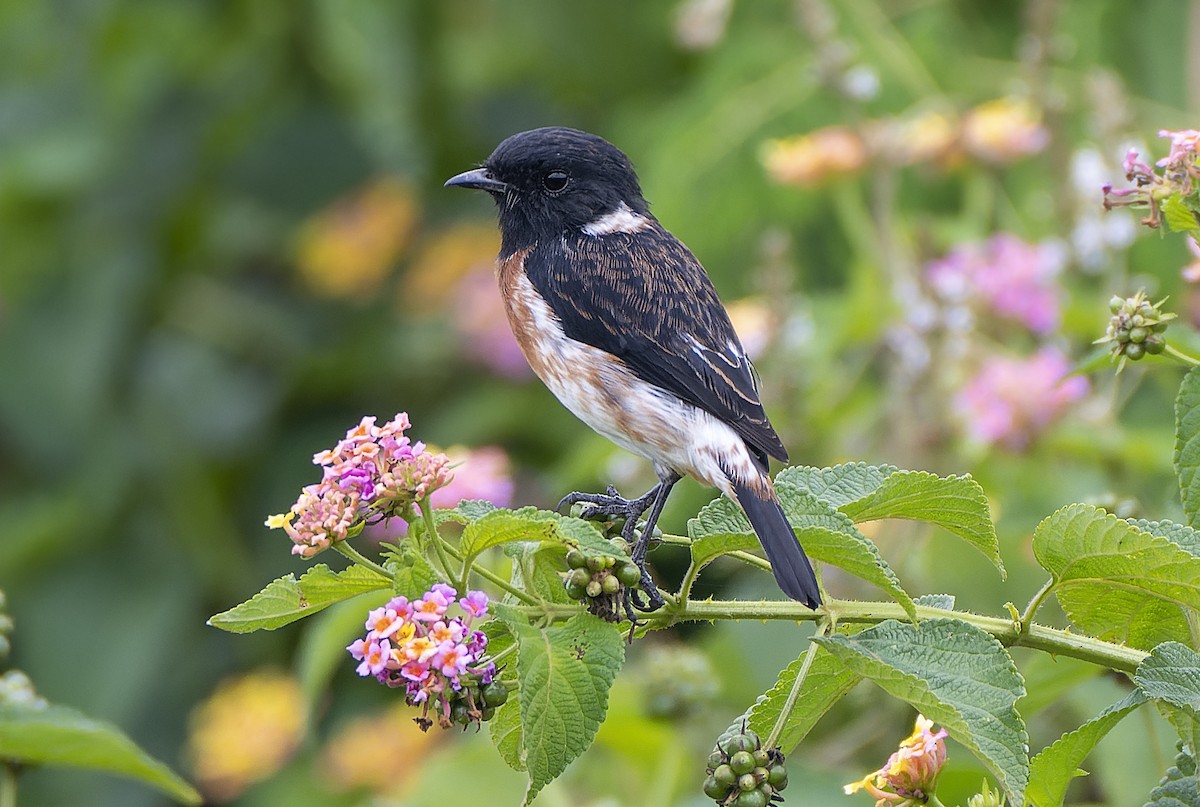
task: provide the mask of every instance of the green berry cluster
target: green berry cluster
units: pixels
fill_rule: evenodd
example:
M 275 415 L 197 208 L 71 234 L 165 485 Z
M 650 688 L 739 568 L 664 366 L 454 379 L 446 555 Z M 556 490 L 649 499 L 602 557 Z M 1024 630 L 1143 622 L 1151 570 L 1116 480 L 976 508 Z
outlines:
M 641 571 L 636 564 L 625 558 L 629 548 L 623 538 L 615 537 L 609 540 L 614 549 L 614 555 L 587 552 L 579 548 L 569 549 L 566 559 L 569 570 L 565 579 L 566 590 L 570 598 L 586 602 L 591 612 L 610 621 L 620 621 L 623 589 L 635 587 L 641 582 Z
M 473 723 L 479 723 L 490 720 L 498 707 L 507 701 L 510 693 L 506 685 L 497 679 L 480 686 L 463 686 L 449 702 L 449 719 L 451 723 L 465 727 Z
M 707 777 L 703 787 L 704 793 L 723 807 L 766 807 L 770 803 L 783 800 L 780 793 L 787 785 L 787 774 L 782 753 L 777 749 L 764 749 L 757 732 L 744 728 L 728 730 L 719 737 L 716 745 L 708 760 Z
M 1110 343 L 1110 349 L 1114 359 L 1121 358 L 1136 361 L 1148 354 L 1155 355 L 1163 352 L 1166 346 L 1163 334 L 1168 324 L 1177 315 L 1162 312 L 1160 307 L 1165 300 L 1155 304 L 1150 302 L 1142 290 L 1132 297 L 1126 298 L 1115 295 L 1110 299 L 1109 306 L 1112 316 L 1106 330 L 1105 337 L 1096 341 Z

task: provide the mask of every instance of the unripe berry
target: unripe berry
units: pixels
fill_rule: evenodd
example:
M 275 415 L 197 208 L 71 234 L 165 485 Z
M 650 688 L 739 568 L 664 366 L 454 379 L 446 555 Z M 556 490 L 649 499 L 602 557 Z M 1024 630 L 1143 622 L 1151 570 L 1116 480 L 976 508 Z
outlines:
M 755 766 L 754 758 L 751 752 L 747 751 L 738 751 L 731 756 L 729 763 L 734 772 L 740 776 L 751 772 Z
M 1147 329 L 1141 326 L 1130 329 L 1129 338 L 1132 343 L 1141 343 L 1145 341 L 1148 335 Z
M 591 576 L 586 569 L 575 568 L 567 578 L 567 585 L 580 588 L 586 587 L 591 579 Z
M 784 789 L 788 782 L 788 776 L 785 767 L 780 763 L 769 769 L 767 777 L 767 783 L 777 791 Z
M 1131 342 L 1125 346 L 1124 354 L 1128 359 L 1136 361 L 1142 358 L 1145 353 L 1145 349 L 1142 344 L 1134 343 Z
M 722 764 L 715 769 L 713 775 L 717 782 L 726 790 L 732 787 L 737 781 L 737 775 L 729 764 Z
M 566 559 L 567 564 L 570 568 L 577 569 L 581 569 L 585 567 L 587 563 L 587 556 L 581 551 L 577 549 L 572 549 L 567 552 Z
M 757 789 L 758 783 L 752 773 L 747 773 L 740 776 L 738 780 L 738 787 L 743 791 L 752 791 Z
M 1116 314 L 1120 313 L 1123 308 L 1125 303 L 1125 298 L 1115 295 L 1109 299 L 1109 306 L 1111 313 Z
M 617 567 L 615 574 L 617 579 L 624 585 L 628 587 L 637 586 L 641 581 L 641 571 L 633 562 L 627 562 Z
M 604 556 L 594 555 L 587 558 L 586 563 L 587 568 L 593 572 L 601 571 L 605 567 Z
M 488 707 L 496 707 L 501 705 L 507 701 L 509 694 L 508 688 L 504 684 L 494 680 L 493 682 L 484 686 L 481 691 L 481 695 L 484 702 Z
M 602 586 L 600 581 L 593 579 L 587 583 L 585 590 L 586 596 L 593 598 L 600 596 L 602 592 Z
M 1165 342 L 1161 337 L 1155 336 L 1151 336 L 1142 344 L 1148 354 L 1157 355 L 1162 353 L 1165 348 Z
M 616 594 L 620 589 L 621 585 L 619 579 L 612 575 L 606 575 L 601 581 L 601 588 L 604 594 Z
M 768 766 L 770 759 L 770 755 L 766 749 L 759 748 L 753 752 L 753 755 L 757 766 L 764 767 Z
M 715 800 L 721 800 L 728 794 L 728 787 L 722 785 L 711 775 L 704 781 L 703 791 L 706 796 Z
M 767 807 L 768 799 L 760 790 L 743 791 L 735 801 L 731 803 L 730 807 Z

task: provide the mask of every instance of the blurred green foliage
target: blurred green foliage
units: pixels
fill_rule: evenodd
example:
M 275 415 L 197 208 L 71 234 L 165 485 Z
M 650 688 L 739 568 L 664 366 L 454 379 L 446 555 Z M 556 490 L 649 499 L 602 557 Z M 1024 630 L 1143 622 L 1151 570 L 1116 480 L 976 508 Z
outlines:
M 725 299 L 764 297 L 777 325 L 759 363 L 769 410 L 795 460 L 817 466 L 854 458 L 975 475 L 993 498 L 1012 586 L 1031 593 L 1040 582 L 1029 560 L 1029 532 L 1041 517 L 1067 501 L 1095 501 L 1151 518 L 1174 516 L 1170 404 L 1180 373 L 1165 363 L 1094 375 L 1091 398 L 1022 451 L 970 447 L 954 432 L 945 377 L 899 384 L 889 334 L 905 313 L 892 281 L 955 245 L 1000 231 L 1067 242 L 1084 215 L 1071 180 L 1073 156 L 1089 148 L 1106 160 L 1114 182 L 1128 142 L 1149 143 L 1158 129 L 1195 127 L 1197 3 L 1180 0 L 1034 0 L 993 4 L 959 0 L 732 2 L 706 47 L 686 46 L 703 2 L 405 1 L 5 0 L 0 12 L 0 578 L 16 623 L 11 664 L 28 671 L 45 697 L 118 724 L 154 755 L 185 768 L 189 714 L 225 677 L 267 666 L 302 666 L 303 631 L 237 638 L 204 626 L 205 617 L 251 595 L 264 580 L 306 567 L 260 525 L 314 477 L 308 459 L 365 414 L 411 413 L 416 436 L 442 445 L 502 445 L 515 460 L 519 502 L 549 506 L 565 491 L 614 481 L 634 491 L 653 477 L 572 419 L 537 382 L 493 371 L 468 356 L 454 322 L 458 277 L 494 247 L 468 249 L 441 281 L 438 261 L 492 216 L 487 201 L 441 191 L 444 178 L 480 162 L 508 133 L 551 123 L 600 132 L 632 156 L 657 216 L 701 257 Z M 676 722 L 647 719 L 636 679 L 621 678 L 597 746 L 538 802 L 700 804 L 704 749 L 802 647 L 798 628 L 752 625 L 689 634 L 708 653 L 722 685 L 716 702 Z M 883 164 L 806 189 L 771 182 L 759 159 L 766 140 L 930 109 L 958 112 L 1015 93 L 1041 108 L 1051 141 L 1040 154 L 1008 164 L 900 169 Z M 1104 328 L 1108 296 L 1146 286 L 1194 326 L 1200 300 L 1177 271 L 1188 259 L 1181 240 L 1144 238 L 1063 272 L 1063 326 L 1052 339 L 1078 359 Z M 840 803 L 840 785 L 879 765 L 912 717 L 868 690 L 855 691 L 790 760 L 789 805 Z M 310 737 L 288 768 L 238 799 L 237 804 L 374 804 L 362 790 L 338 791 L 327 770 L 325 741 L 356 717 L 383 709 L 388 695 L 356 684 L 348 661 L 330 693 L 311 693 Z M 522 786 L 479 736 L 411 747 L 403 803 L 457 802 L 515 802 Z M 913 593 L 972 589 L 963 606 L 997 611 L 1004 595 L 985 561 L 954 544 L 899 530 L 874 537 Z M 1164 727 L 1129 721 L 1098 749 L 1103 759 L 1073 794 L 1094 804 L 1138 804 L 1174 755 Z M 1030 724 L 1036 748 L 1117 698 L 1117 685 L 1066 664 L 1025 671 L 1065 685 Z M 144 805 L 162 798 L 131 783 L 47 769 L 22 777 L 22 804 Z M 379 274 L 325 281 L 311 267 L 354 263 L 364 190 L 386 177 L 400 182 L 394 241 L 373 257 Z M 712 494 L 692 484 L 675 495 L 662 524 L 673 531 Z M 950 750 L 963 801 L 983 775 L 967 753 Z M 334 260 L 315 262 L 304 229 L 325 231 Z M 1030 342 L 1015 328 L 989 337 L 1016 349 Z M 860 97 L 838 88 L 847 74 L 867 81 Z

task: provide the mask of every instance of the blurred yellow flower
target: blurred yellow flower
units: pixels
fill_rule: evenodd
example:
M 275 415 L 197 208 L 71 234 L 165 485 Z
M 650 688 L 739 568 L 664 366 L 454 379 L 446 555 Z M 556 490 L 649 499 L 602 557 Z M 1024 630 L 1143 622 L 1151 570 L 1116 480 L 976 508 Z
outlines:
M 322 750 L 322 766 L 332 785 L 339 790 L 365 789 L 378 794 L 398 795 L 413 783 L 428 758 L 428 751 L 438 743 L 438 735 L 416 730 L 412 723 L 410 710 L 402 705 L 391 709 L 381 715 L 361 718 L 353 721 L 335 735 Z
M 1026 156 L 1040 152 L 1049 143 L 1049 132 L 1042 124 L 1041 112 L 1031 103 L 1025 99 L 1006 97 L 981 104 L 968 112 L 962 123 L 961 142 L 966 151 L 977 159 L 997 164 L 1008 164 Z
M 418 205 L 409 187 L 397 178 L 385 177 L 369 183 L 310 218 L 300 229 L 297 241 L 297 262 L 301 274 L 314 290 L 327 296 L 346 297 L 369 293 L 378 288 L 410 240 L 418 218 Z
M 762 160 L 770 177 L 777 182 L 804 186 L 815 185 L 832 178 L 854 174 L 864 168 L 869 158 L 868 150 L 861 136 L 852 129 L 842 126 L 832 126 L 816 130 L 807 134 L 786 139 L 772 140 L 765 144 Z
M 405 311 L 417 311 L 443 307 L 452 297 L 462 278 L 476 272 L 492 275 L 499 246 L 499 235 L 494 222 L 462 222 L 436 234 L 418 250 L 414 256 L 403 286 L 400 302 Z M 499 294 L 493 284 L 493 295 L 499 308 Z
M 958 151 L 959 126 L 956 118 L 941 112 L 926 112 L 913 117 L 889 121 L 882 125 L 875 146 L 876 155 L 893 164 L 910 165 L 930 163 L 944 166 L 953 161 Z
M 202 791 L 212 800 L 222 802 L 234 799 L 250 785 L 267 778 L 281 768 L 297 747 L 304 733 L 305 706 L 300 686 L 293 677 L 278 671 L 264 670 L 222 682 L 208 699 L 197 707 L 192 716 L 189 743 L 189 754 L 195 776 Z

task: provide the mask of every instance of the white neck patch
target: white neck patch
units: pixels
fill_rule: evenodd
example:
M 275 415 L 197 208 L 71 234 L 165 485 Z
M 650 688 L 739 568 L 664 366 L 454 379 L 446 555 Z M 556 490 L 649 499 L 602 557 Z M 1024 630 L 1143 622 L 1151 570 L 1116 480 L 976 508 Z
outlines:
M 582 229 L 584 233 L 590 236 L 598 236 L 616 233 L 632 233 L 637 232 L 647 227 L 649 223 L 647 219 L 632 210 L 625 202 L 621 202 L 619 206 L 614 210 L 585 225 Z

